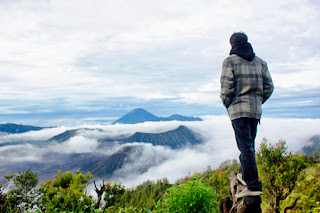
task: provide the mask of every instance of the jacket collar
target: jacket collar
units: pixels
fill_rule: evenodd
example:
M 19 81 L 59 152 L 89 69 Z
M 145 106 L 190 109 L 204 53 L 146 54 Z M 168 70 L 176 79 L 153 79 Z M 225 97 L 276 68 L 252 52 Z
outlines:
M 231 50 L 230 53 L 230 55 L 235 54 L 244 59 L 248 61 L 250 61 L 254 59 L 255 55 L 255 52 L 254 54 L 253 49 L 250 43 L 239 43 L 241 44 L 234 45 Z

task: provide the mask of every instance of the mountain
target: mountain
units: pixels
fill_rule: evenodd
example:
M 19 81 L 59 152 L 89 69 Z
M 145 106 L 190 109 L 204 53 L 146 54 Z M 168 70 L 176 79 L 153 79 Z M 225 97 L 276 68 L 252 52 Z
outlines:
M 78 128 L 80 129 L 76 129 L 68 130 L 47 140 L 47 142 L 56 142 L 61 143 L 66 141 L 75 136 L 80 135 L 81 135 L 82 132 L 87 131 L 102 131 L 101 129 L 85 128 Z
M 110 156 L 103 160 L 99 162 L 96 162 L 85 165 L 81 167 L 80 171 L 83 172 L 83 171 L 88 172 L 88 171 L 95 176 L 99 177 L 110 178 L 116 170 L 122 169 L 121 168 L 125 165 L 123 164 L 129 163 L 128 158 L 129 154 L 135 152 L 141 152 L 142 146 L 125 146 Z
M 160 117 L 160 120 L 165 121 L 171 121 L 175 120 L 180 121 L 202 121 L 202 119 L 198 117 L 190 117 L 184 116 L 177 114 L 173 114 L 175 115 L 172 115 L 168 117 Z
M 147 111 L 141 108 L 138 108 L 131 111 L 119 119 L 113 122 L 113 124 L 121 123 L 122 124 L 133 124 L 140 123 L 148 121 L 171 121 L 175 120 L 180 121 L 199 121 L 203 120 L 197 117 L 188 117 L 176 114 L 173 115 L 169 117 L 158 117 Z
M 198 144 L 203 142 L 199 135 L 193 132 L 185 126 L 181 126 L 176 129 L 162 133 L 144 133 L 138 132 L 129 137 L 125 138 L 119 139 L 119 143 L 123 143 L 123 146 L 119 150 L 108 157 L 104 160 L 97 162 L 92 163 L 82 166 L 81 171 L 85 172 L 89 172 L 96 176 L 106 178 L 110 178 L 114 175 L 118 177 L 121 177 L 131 173 L 142 173 L 148 170 L 152 166 L 156 165 L 164 161 L 166 157 L 156 152 L 152 153 L 145 153 L 151 150 L 144 151 L 144 144 L 151 144 L 154 146 L 160 145 L 161 146 L 168 146 L 173 149 L 177 149 L 189 145 L 193 145 Z M 132 145 L 126 145 L 126 143 L 132 143 L 137 142 L 139 143 Z M 124 170 L 121 170 L 127 165 L 131 165 Z M 148 155 L 150 157 L 145 158 L 144 155 Z M 107 140 L 106 142 L 111 142 Z
M 307 145 L 305 145 L 300 151 L 300 153 L 305 153 L 303 154 L 311 155 L 316 151 L 320 152 L 320 135 L 316 135 L 314 136 L 310 139 L 309 139 L 307 143 L 309 144 Z
M 146 133 L 138 132 L 131 136 L 122 140 L 122 141 L 127 143 L 130 142 L 135 142 L 150 143 L 153 145 L 169 146 L 173 149 L 178 149 L 190 144 L 191 145 L 199 144 L 203 142 L 198 135 L 197 135 L 191 131 L 191 130 L 184 126 L 181 126 L 176 129 L 171 131 L 170 131 L 162 133 Z
M 74 129 L 72 130 L 68 130 L 47 140 L 47 142 L 51 142 L 54 141 L 60 143 L 61 143 L 77 135 L 77 132 L 80 130 L 78 129 Z
M 167 146 L 173 149 L 178 149 L 183 147 L 187 145 L 193 145 L 198 144 L 203 142 L 199 135 L 198 135 L 186 127 L 185 126 L 181 126 L 176 129 L 161 133 L 149 133 L 137 132 L 130 136 L 129 137 L 119 136 L 115 138 L 107 138 L 99 140 L 100 147 L 109 146 L 113 145 L 113 143 L 117 142 L 121 144 L 128 143 L 136 142 L 145 143 L 149 143 L 155 146 L 158 145 Z M 68 130 L 47 140 L 46 142 L 52 142 L 63 143 L 71 138 L 82 134 L 82 132 L 89 131 L 103 131 L 100 129 L 96 129 L 83 128 L 77 129 Z
M 32 126 L 22 125 L 10 123 L 6 123 L 8 124 L 0 124 L 0 132 L 8 133 L 12 134 L 17 133 L 22 133 L 30 131 L 35 131 L 43 129 L 45 127 L 40 127 Z
M 88 172 L 92 173 L 96 177 L 112 179 L 117 179 L 127 177 L 131 175 L 141 174 L 147 171 L 150 167 L 158 165 L 168 159 L 168 156 L 164 152 L 160 152 L 155 149 L 150 149 L 151 145 L 137 144 L 131 144 L 127 145 L 123 145 L 120 149 L 110 156 L 99 162 L 95 162 L 82 166 L 80 170 L 82 172 Z
M 141 108 L 138 108 L 131 111 L 119 119 L 112 123 L 114 124 L 118 123 L 129 124 L 134 124 L 143 122 L 148 121 L 159 121 L 159 118 L 156 116 L 152 114 Z

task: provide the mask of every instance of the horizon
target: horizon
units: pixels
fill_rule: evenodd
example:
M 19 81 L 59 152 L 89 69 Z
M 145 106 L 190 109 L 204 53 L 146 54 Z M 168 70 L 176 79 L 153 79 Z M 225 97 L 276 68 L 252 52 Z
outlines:
M 228 115 L 220 100 L 220 78 L 222 62 L 229 54 L 230 48 L 229 39 L 233 32 L 243 31 L 247 34 L 256 54 L 267 62 L 275 87 L 273 95 L 263 106 L 263 117 L 272 118 L 320 118 L 320 58 L 319 41 L 320 3 L 312 0 L 283 2 L 273 0 L 265 2 L 253 2 L 249 4 L 244 0 L 233 2 L 200 0 L 196 2 L 174 1 L 154 1 L 140 0 L 136 2 L 124 1 L 119 2 L 98 0 L 89 4 L 84 0 L 56 1 L 35 1 L 5 0 L 0 4 L 0 45 L 2 50 L 0 54 L 1 81 L 0 94 L 0 118 L 2 123 L 17 123 L 41 126 L 73 125 L 98 122 L 110 122 L 135 108 L 143 108 L 158 116 L 165 117 L 174 114 L 189 116 Z

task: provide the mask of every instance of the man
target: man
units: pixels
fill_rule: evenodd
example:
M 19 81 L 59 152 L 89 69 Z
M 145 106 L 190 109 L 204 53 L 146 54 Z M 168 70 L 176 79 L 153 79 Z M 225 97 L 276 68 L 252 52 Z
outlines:
M 255 139 L 257 131 L 257 125 L 260 121 L 262 111 L 261 106 L 271 95 L 274 88 L 270 74 L 268 70 L 267 63 L 255 55 L 251 45 L 248 41 L 247 35 L 242 32 L 236 32 L 230 38 L 230 43 L 232 48 L 230 52 L 230 56 L 225 59 L 223 63 L 221 79 L 220 78 L 221 88 L 221 99 L 228 112 L 235 134 L 237 145 L 240 151 L 240 158 L 242 173 L 242 178 L 246 185 L 246 189 L 235 195 L 236 199 L 247 196 L 257 196 L 262 194 L 262 183 L 259 179 L 255 156 Z

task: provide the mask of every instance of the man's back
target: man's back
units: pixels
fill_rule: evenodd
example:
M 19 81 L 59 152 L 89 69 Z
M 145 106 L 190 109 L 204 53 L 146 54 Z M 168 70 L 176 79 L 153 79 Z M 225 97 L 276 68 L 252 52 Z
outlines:
M 242 117 L 246 117 L 260 119 L 262 111 L 261 106 L 271 94 L 273 90 L 273 86 L 270 74 L 267 67 L 267 63 L 258 57 L 256 56 L 250 61 L 244 59 L 236 54 L 232 54 L 224 60 L 223 65 L 221 79 L 221 97 L 224 104 L 227 108 L 228 113 L 231 120 L 237 119 Z

